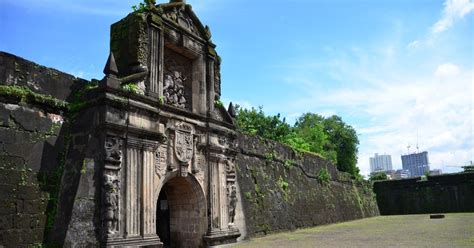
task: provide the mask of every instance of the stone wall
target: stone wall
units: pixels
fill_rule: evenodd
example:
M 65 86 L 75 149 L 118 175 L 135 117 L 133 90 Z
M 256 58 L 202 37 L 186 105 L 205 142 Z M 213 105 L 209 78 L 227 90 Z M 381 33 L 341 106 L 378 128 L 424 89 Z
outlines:
M 97 228 L 100 224 L 100 213 L 97 206 L 100 166 L 104 156 L 101 152 L 104 144 L 98 141 L 107 139 L 99 124 L 102 118 L 99 113 L 105 113 L 104 100 L 90 101 L 86 99 L 101 99 L 105 93 L 89 82 L 55 70 L 41 66 L 10 54 L 0 52 L 0 233 L 0 247 L 29 247 L 45 243 L 67 247 L 77 245 L 84 247 L 100 245 Z M 238 199 L 234 224 L 240 229 L 243 238 L 259 234 L 349 220 L 377 215 L 378 210 L 369 184 L 352 180 L 347 174 L 338 172 L 335 166 L 316 155 L 306 153 L 300 154 L 281 144 L 245 135 L 239 135 L 237 143 L 238 154 L 235 163 L 238 176 L 237 187 Z M 124 119 L 118 118 L 117 123 Z M 130 126 L 136 125 L 131 121 Z
M 45 232 L 51 229 L 54 219 L 59 185 L 61 180 L 64 155 L 65 133 L 64 117 L 67 106 L 66 100 L 77 83 L 86 82 L 70 75 L 48 68 L 44 67 L 7 53 L 0 52 L 0 246 L 9 247 L 25 247 L 29 245 L 42 243 Z
M 415 214 L 438 213 L 461 212 L 474 212 L 474 173 L 460 173 L 458 174 L 449 174 L 445 175 L 429 176 L 423 181 L 420 177 L 411 179 L 388 181 L 382 181 L 374 183 L 374 190 L 376 194 L 378 206 L 382 215 Z
M 294 229 L 375 216 L 379 214 L 373 193 L 370 186 L 367 182 L 358 182 L 350 178 L 348 174 L 337 171 L 336 166 L 316 154 L 304 153 L 299 153 L 284 145 L 257 137 L 242 134 L 238 136 L 239 153 L 235 162 L 238 175 L 238 183 L 240 187 L 240 196 L 237 210 L 236 223 L 241 231 L 243 237 Z

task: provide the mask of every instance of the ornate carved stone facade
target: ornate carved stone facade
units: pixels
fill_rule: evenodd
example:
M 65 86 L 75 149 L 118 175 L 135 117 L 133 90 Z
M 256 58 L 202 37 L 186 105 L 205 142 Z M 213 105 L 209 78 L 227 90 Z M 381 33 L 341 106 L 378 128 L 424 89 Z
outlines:
M 215 100 L 220 98 L 220 61 L 212 41 L 209 27 L 203 26 L 192 10 L 184 1 L 173 1 L 149 7 L 146 11 L 130 15 L 112 26 L 111 55 L 109 66 L 118 64 L 118 70 L 111 70 L 121 78 L 108 77 L 101 86 L 106 93 L 103 123 L 99 124 L 103 128 L 104 156 L 101 189 L 102 244 L 107 247 L 163 246 L 192 247 L 233 242 L 241 235 L 234 224 L 235 210 L 238 199 L 236 191 L 234 159 L 236 155 L 233 143 L 236 135 L 233 119 L 225 109 L 214 105 Z M 117 85 L 144 82 L 143 92 L 136 94 L 124 94 Z M 138 71 L 135 57 L 130 55 L 131 51 L 138 51 L 142 70 Z M 136 27 L 147 28 L 137 33 Z M 124 37 L 124 33 L 139 35 Z

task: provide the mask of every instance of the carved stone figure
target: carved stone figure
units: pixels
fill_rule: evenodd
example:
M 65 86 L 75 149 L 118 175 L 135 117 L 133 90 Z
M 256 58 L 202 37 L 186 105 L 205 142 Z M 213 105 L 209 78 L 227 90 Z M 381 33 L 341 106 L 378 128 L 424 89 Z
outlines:
M 184 83 L 186 79 L 182 73 L 178 71 L 174 71 L 170 74 L 165 74 L 163 93 L 166 103 L 180 108 L 185 108 L 186 100 L 184 94 L 185 94 L 184 89 Z
M 120 138 L 118 137 L 111 136 L 107 136 L 105 143 L 106 159 L 107 162 L 115 163 L 119 163 L 121 162 L 122 152 L 122 143 Z
M 118 216 L 119 208 L 118 203 L 119 203 L 118 199 L 119 189 L 119 181 L 116 176 L 106 174 L 104 175 L 103 192 L 104 196 L 103 197 L 104 202 L 103 203 L 103 216 L 105 224 L 105 229 L 107 234 L 113 234 L 118 231 Z
M 229 223 L 234 223 L 235 213 L 236 205 L 237 201 L 236 190 L 236 186 L 233 184 L 231 184 L 230 187 L 227 188 L 228 192 L 228 203 L 229 219 Z

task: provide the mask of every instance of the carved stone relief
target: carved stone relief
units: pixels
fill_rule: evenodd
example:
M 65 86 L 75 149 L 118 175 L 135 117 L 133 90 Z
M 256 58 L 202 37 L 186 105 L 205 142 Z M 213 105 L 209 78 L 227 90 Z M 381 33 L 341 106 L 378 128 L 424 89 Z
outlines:
M 105 226 L 105 235 L 109 236 L 117 232 L 119 228 L 118 226 L 119 220 L 119 192 L 120 188 L 119 181 L 116 175 L 110 174 L 104 174 L 103 179 L 103 184 L 102 188 L 103 196 L 103 222 Z
M 165 64 L 163 90 L 163 94 L 165 103 L 172 105 L 179 108 L 184 108 L 189 110 L 191 107 L 191 88 L 192 78 L 191 71 L 192 65 L 191 60 L 180 54 L 169 49 L 165 49 Z
M 190 162 L 194 155 L 194 142 L 193 138 L 194 132 L 193 127 L 189 125 L 184 123 L 180 123 L 176 125 L 175 136 L 175 154 L 177 158 L 182 164 L 186 164 Z
M 235 183 L 236 177 L 235 166 L 233 162 L 229 158 L 226 162 L 227 191 L 227 197 L 228 213 L 229 227 L 233 227 L 234 226 L 234 222 L 235 212 L 237 202 L 236 187 Z
M 196 26 L 192 20 L 185 11 L 183 7 L 175 7 L 170 11 L 166 13 L 165 12 L 165 16 L 182 27 L 195 34 L 199 36 L 200 34 Z
M 197 152 L 197 145 L 199 141 L 199 136 L 195 135 L 194 134 L 193 141 L 193 147 L 194 145 L 193 153 L 192 170 L 191 168 L 192 173 L 198 173 L 199 171 L 198 159 Z
M 177 71 L 173 71 L 170 73 L 166 73 L 164 76 L 164 82 L 163 93 L 166 103 L 180 108 L 185 108 L 186 100 L 185 96 L 184 83 L 187 79 L 181 72 Z
M 122 142 L 120 138 L 119 137 L 111 136 L 107 136 L 106 138 L 105 145 L 106 159 L 105 157 L 106 162 L 112 163 L 115 164 L 120 164 L 122 156 Z
M 214 66 L 214 84 L 215 100 L 219 100 L 220 99 L 221 91 L 221 81 L 220 64 L 220 60 L 219 58 L 215 61 Z
M 167 157 L 168 152 L 166 146 L 161 146 L 157 148 L 155 152 L 155 173 L 159 176 L 161 177 L 164 173 L 166 169 L 167 165 L 167 161 L 168 155 Z
M 236 191 L 236 186 L 233 184 L 232 184 L 227 188 L 228 192 L 228 201 L 229 219 L 229 223 L 231 226 L 234 222 L 235 212 L 237 200 Z

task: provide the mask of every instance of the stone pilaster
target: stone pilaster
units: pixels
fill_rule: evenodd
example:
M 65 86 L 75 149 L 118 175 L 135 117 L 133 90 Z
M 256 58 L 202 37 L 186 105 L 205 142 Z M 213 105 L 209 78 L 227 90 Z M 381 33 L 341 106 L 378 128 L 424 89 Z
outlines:
M 162 64 L 163 54 L 162 29 L 152 23 L 149 27 L 149 52 L 150 50 L 149 59 L 149 64 L 150 72 L 148 80 L 147 94 L 158 98 L 162 97 L 162 90 L 163 84 L 162 80 L 163 76 Z

